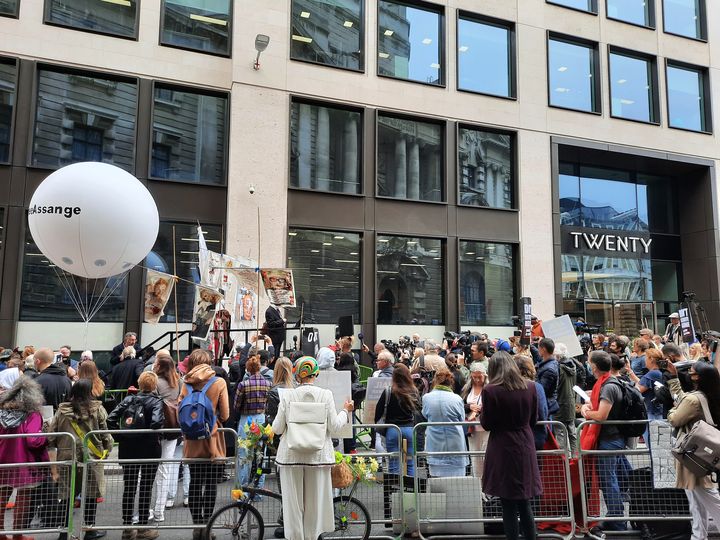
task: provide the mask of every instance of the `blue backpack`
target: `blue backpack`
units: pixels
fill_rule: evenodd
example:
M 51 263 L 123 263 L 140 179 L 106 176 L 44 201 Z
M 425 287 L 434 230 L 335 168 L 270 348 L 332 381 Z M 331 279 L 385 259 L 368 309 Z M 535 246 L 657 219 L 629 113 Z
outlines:
M 202 440 L 210 438 L 214 427 L 216 423 L 216 417 L 213 404 L 207 396 L 207 391 L 218 378 L 213 376 L 204 386 L 201 390 L 195 391 L 191 385 L 187 384 L 187 394 L 181 402 L 178 411 L 178 418 L 181 431 L 185 438 L 189 440 Z

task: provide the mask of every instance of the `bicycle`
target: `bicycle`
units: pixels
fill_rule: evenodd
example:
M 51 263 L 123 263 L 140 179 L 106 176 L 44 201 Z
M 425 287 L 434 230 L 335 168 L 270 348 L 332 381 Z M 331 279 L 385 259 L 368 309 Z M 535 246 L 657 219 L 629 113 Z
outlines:
M 265 521 L 259 510 L 254 505 L 255 497 L 262 496 L 281 501 L 283 496 L 278 492 L 258 487 L 262 475 L 271 472 L 266 444 L 262 444 L 254 450 L 251 465 L 251 478 L 249 484 L 242 486 L 235 501 L 220 508 L 213 513 L 206 527 L 206 538 L 227 538 L 249 540 L 263 540 L 265 531 Z M 323 540 L 346 539 L 366 540 L 370 537 L 371 523 L 369 512 L 363 503 L 353 497 L 360 480 L 356 478 L 345 495 L 341 489 L 341 494 L 333 498 L 335 530 L 320 536 Z

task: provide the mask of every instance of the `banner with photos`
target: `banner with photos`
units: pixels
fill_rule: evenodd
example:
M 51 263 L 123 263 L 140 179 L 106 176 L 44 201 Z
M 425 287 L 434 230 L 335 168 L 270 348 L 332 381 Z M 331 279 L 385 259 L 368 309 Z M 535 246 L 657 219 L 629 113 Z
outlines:
M 164 309 L 171 295 L 175 281 L 175 277 L 171 275 L 153 270 L 147 270 L 146 274 L 145 293 L 144 316 L 144 321 L 156 325 L 164 314 Z
M 292 270 L 288 269 L 262 269 L 260 270 L 265 291 L 271 304 L 277 307 L 296 307 L 296 300 L 294 286 L 294 282 Z
M 215 318 L 216 311 L 222 307 L 220 305 L 223 299 L 223 294 L 217 290 L 199 285 L 197 285 L 196 289 L 193 320 L 191 331 L 191 336 L 193 340 L 206 341 Z
M 235 299 L 233 315 L 233 327 L 241 329 L 253 329 L 257 328 L 258 278 L 257 270 L 253 268 L 231 268 L 227 273 L 231 278 L 234 283 L 235 289 Z

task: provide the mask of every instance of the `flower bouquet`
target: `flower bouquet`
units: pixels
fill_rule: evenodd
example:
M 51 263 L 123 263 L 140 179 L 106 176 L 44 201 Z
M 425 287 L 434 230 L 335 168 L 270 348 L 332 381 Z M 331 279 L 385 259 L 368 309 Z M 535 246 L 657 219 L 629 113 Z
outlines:
M 238 449 L 245 449 L 245 460 L 250 462 L 257 451 L 262 451 L 263 444 L 267 444 L 272 442 L 274 438 L 274 433 L 271 424 L 264 424 L 253 421 L 248 421 L 243 428 L 245 438 L 238 437 Z
M 366 458 L 362 456 L 354 455 L 350 455 L 344 456 L 342 453 L 335 451 L 335 464 L 331 469 L 331 475 L 333 488 L 343 489 L 349 486 L 354 480 L 358 480 L 362 482 L 370 483 L 376 481 L 375 474 L 379 468 L 379 464 L 375 458 Z

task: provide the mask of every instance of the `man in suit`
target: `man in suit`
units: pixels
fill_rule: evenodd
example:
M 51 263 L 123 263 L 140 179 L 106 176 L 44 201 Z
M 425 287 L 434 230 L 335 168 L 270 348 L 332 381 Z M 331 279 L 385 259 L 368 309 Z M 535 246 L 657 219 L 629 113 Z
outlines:
M 678 346 L 681 346 L 683 342 L 682 333 L 679 316 L 677 312 L 675 312 L 670 315 L 670 324 L 667 325 L 666 330 L 664 336 L 664 342 L 668 344 L 674 344 Z
M 267 309 L 265 313 L 265 322 L 263 332 L 271 339 L 274 349 L 274 356 L 276 360 L 281 353 L 281 349 L 286 336 L 286 321 L 282 316 L 279 308 L 271 305 Z

